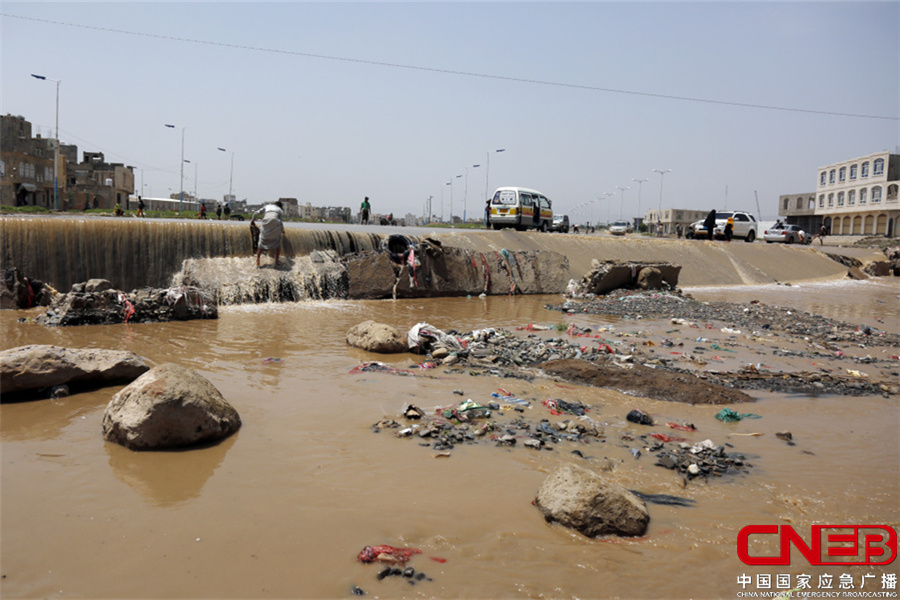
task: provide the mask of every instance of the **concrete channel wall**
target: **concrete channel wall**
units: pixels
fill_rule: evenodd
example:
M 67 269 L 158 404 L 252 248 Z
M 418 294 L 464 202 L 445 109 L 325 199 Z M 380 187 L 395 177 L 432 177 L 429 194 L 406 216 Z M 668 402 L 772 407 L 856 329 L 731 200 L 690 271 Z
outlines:
M 484 274 L 483 256 L 500 276 L 493 283 L 491 293 L 507 293 L 510 281 L 502 281 L 502 272 L 508 272 L 503 256 L 514 252 L 517 267 L 527 267 L 532 274 L 529 287 L 522 287 L 519 293 L 561 293 L 569 279 L 579 279 L 590 270 L 592 261 L 665 262 L 682 266 L 679 286 L 739 285 L 818 280 L 845 277 L 848 269 L 815 248 L 763 243 L 693 241 L 632 236 L 620 237 L 530 232 L 469 230 L 413 230 L 370 228 L 365 230 L 288 227 L 284 242 L 284 254 L 289 259 L 286 268 L 317 251 L 331 252 L 345 262 L 347 256 L 378 252 L 389 233 L 402 233 L 416 243 L 428 245 L 430 239 L 459 261 L 468 261 L 472 267 L 447 273 L 445 277 L 466 277 L 467 272 Z M 0 221 L 0 267 L 17 267 L 23 275 L 46 282 L 65 292 L 71 285 L 92 278 L 109 279 L 118 290 L 169 286 L 187 261 L 223 258 L 235 261 L 251 260 L 250 238 L 246 228 L 223 222 L 156 222 L 149 220 L 2 217 Z M 453 289 L 481 291 L 484 281 L 454 282 Z M 409 283 L 398 282 L 400 289 Z M 872 250 L 873 261 L 879 255 Z

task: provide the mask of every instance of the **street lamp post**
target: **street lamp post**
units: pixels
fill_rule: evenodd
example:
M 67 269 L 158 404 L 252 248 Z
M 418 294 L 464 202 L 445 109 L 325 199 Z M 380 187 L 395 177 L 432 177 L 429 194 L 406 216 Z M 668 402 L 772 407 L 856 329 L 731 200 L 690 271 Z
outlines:
M 654 169 L 653 171 L 660 174 L 660 188 L 659 201 L 658 214 L 657 219 L 660 224 L 662 223 L 661 218 L 661 210 L 663 187 L 663 179 L 665 174 L 671 172 L 671 169 L 667 169 L 663 170 L 659 169 Z
M 32 74 L 32 77 L 41 80 L 56 82 L 56 123 L 55 127 L 56 131 L 55 136 L 56 136 L 54 152 L 54 210 L 58 210 L 58 167 L 59 145 L 59 131 L 58 124 L 59 120 L 58 116 L 59 112 L 59 87 L 62 80 L 51 79 L 41 75 Z
M 627 187 L 617 186 L 617 190 L 618 189 L 621 191 L 620 202 L 620 220 L 623 219 L 624 194 L 624 191 L 631 188 Z
M 453 178 L 451 178 L 450 185 L 450 221 L 451 227 L 453 224 Z M 455 178 L 462 178 L 462 174 L 460 174 L 455 176 Z
M 441 221 L 443 224 L 444 220 L 444 196 L 443 192 L 444 188 L 442 186 L 441 190 L 442 194 L 441 203 Z M 446 182 L 444 185 L 447 186 L 451 186 L 451 194 L 452 192 L 452 178 L 451 181 Z M 451 214 L 451 222 L 452 220 L 452 212 Z
M 486 167 L 485 190 L 485 201 L 487 202 L 490 197 L 489 194 L 489 164 L 491 151 L 486 151 Z M 493 152 L 497 153 L 501 153 L 505 151 L 505 149 L 498 149 Z
M 634 178 L 631 180 L 639 184 L 638 210 L 637 211 L 637 229 L 640 234 L 640 224 L 642 220 L 641 215 L 641 203 L 642 187 L 642 183 L 650 180 L 648 179 L 642 179 Z
M 230 151 L 231 153 L 231 163 L 229 181 L 229 202 L 232 195 L 233 170 L 234 156 L 234 151 Z M 224 152 L 230 152 L 226 149 L 219 146 L 218 150 Z
M 183 182 L 184 174 L 183 176 L 184 162 L 184 147 L 185 127 L 180 125 L 182 131 L 181 140 L 181 152 L 180 175 L 180 189 L 179 210 L 179 214 L 182 210 L 183 200 Z M 172 124 L 165 124 L 165 127 L 176 129 L 176 125 Z
M 466 174 L 464 192 L 464 205 L 463 220 L 463 224 L 465 224 L 467 217 L 467 191 L 468 169 L 468 165 L 466 168 Z M 480 167 L 480 164 L 472 165 L 472 168 L 476 168 Z

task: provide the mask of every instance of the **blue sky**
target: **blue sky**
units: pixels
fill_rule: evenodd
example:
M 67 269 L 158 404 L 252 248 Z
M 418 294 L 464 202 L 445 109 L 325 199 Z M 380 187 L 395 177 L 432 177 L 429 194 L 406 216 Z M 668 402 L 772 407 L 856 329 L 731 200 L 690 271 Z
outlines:
M 185 126 L 185 190 L 197 190 L 201 197 L 219 199 L 228 192 L 231 155 L 216 148 L 234 150 L 234 194 L 253 203 L 295 196 L 303 204 L 357 206 L 367 194 L 375 212 L 421 215 L 430 195 L 434 213 L 449 219 L 451 188 L 454 214 L 480 215 L 484 202 L 486 154 L 491 151 L 489 186 L 515 185 L 539 189 L 553 200 L 556 213 L 595 201 L 583 216 L 603 220 L 634 216 L 660 204 L 661 178 L 653 169 L 672 169 L 663 177 L 661 206 L 706 210 L 712 207 L 755 211 L 757 193 L 763 219 L 776 217 L 778 194 L 814 191 L 818 166 L 882 150 L 898 151 L 900 116 L 900 3 L 229 3 L 3 3 L 0 112 L 25 116 L 43 136 L 53 136 L 56 85 L 30 77 L 34 73 L 61 80 L 59 122 L 61 140 L 135 167 L 137 184 L 148 197 L 178 191 L 182 132 L 164 127 L 165 122 Z M 821 113 L 851 113 L 891 118 L 862 118 Z M 735 104 L 781 107 L 794 110 L 775 110 Z

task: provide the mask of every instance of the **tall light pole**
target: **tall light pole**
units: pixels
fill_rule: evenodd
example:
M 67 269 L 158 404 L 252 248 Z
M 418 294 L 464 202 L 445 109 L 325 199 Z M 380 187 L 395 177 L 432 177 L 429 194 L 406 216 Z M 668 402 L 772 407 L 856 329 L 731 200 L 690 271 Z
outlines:
M 468 169 L 468 165 L 466 168 L 466 174 L 464 192 L 464 205 L 463 220 L 463 224 L 465 224 L 467 216 L 467 191 Z M 476 168 L 480 167 L 480 164 L 472 165 L 472 168 Z
M 450 224 L 453 225 L 453 178 L 451 178 L 450 185 Z M 462 178 L 462 174 L 460 174 L 455 176 L 455 178 Z
M 620 221 L 623 217 L 624 195 L 624 191 L 630 189 L 629 187 L 616 186 L 621 191 L 620 202 Z
M 485 195 L 485 199 L 486 203 L 490 198 L 489 183 L 489 165 L 491 152 L 487 150 L 486 155 L 486 160 Z M 498 149 L 493 152 L 498 153 L 505 152 L 505 149 Z
M 182 131 L 181 140 L 181 152 L 180 175 L 180 189 L 179 210 L 179 214 L 182 210 L 183 200 L 183 181 L 184 159 L 184 149 L 185 127 L 180 125 Z M 165 127 L 176 129 L 176 125 L 172 124 L 165 124 Z
M 59 131 L 58 124 L 59 120 L 58 116 L 59 112 L 59 86 L 62 80 L 51 79 L 41 75 L 32 74 L 32 77 L 41 80 L 56 82 L 56 128 L 55 137 L 56 135 L 54 154 L 54 210 L 58 210 L 58 167 L 59 145 Z
M 443 190 L 444 188 L 442 186 L 441 190 L 442 194 L 441 203 L 441 221 L 443 224 L 444 220 L 444 197 Z M 451 181 L 446 182 L 444 185 L 447 186 L 451 186 L 451 194 L 452 192 L 452 178 Z M 452 213 L 451 215 L 451 222 L 452 220 Z
M 233 170 L 234 156 L 234 151 L 230 151 L 231 153 L 231 164 L 229 182 L 229 202 L 232 195 Z M 218 146 L 218 150 L 224 152 L 230 152 L 226 149 Z
M 653 171 L 660 174 L 660 193 L 659 197 L 658 218 L 658 222 L 661 223 L 661 210 L 663 187 L 663 179 L 665 174 L 671 172 L 671 169 L 659 170 L 661 169 L 654 169 Z
M 641 206 L 642 183 L 650 180 L 648 179 L 642 179 L 634 178 L 631 180 L 639 184 L 638 210 L 637 211 L 637 228 L 639 234 L 640 232 L 640 224 L 642 219 L 640 210 Z

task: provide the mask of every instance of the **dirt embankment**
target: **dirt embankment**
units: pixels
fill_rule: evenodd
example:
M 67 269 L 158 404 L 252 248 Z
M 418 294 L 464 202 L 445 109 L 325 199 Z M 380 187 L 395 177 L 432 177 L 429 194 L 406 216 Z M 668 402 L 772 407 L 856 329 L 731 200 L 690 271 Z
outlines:
M 594 363 L 583 360 L 561 359 L 541 364 L 540 368 L 545 374 L 572 382 L 599 387 L 611 388 L 624 393 L 653 399 L 694 404 L 729 404 L 755 401 L 756 400 L 744 392 L 705 381 L 689 374 L 668 371 L 636 364 L 627 369 L 606 364 Z

